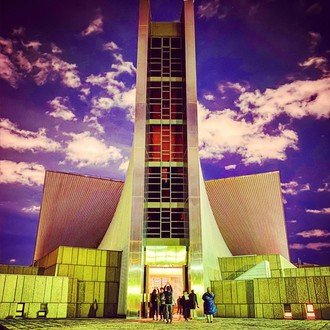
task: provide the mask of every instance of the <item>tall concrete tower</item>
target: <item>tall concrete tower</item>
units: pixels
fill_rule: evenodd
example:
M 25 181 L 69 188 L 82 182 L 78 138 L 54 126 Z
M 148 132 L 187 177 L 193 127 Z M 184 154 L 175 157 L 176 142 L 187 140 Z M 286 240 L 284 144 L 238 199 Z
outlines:
M 184 289 L 193 289 L 200 296 L 212 280 L 219 279 L 218 257 L 232 256 L 220 233 L 209 204 L 200 167 L 198 152 L 198 135 L 194 9 L 193 0 L 183 1 L 183 9 L 180 22 L 155 22 L 151 20 L 149 0 L 140 0 L 139 17 L 135 122 L 134 140 L 131 158 L 123 192 L 113 219 L 98 248 L 123 251 L 119 294 L 118 313 L 133 316 L 140 316 L 150 291 L 153 287 L 163 286 L 170 280 L 176 294 L 180 293 Z

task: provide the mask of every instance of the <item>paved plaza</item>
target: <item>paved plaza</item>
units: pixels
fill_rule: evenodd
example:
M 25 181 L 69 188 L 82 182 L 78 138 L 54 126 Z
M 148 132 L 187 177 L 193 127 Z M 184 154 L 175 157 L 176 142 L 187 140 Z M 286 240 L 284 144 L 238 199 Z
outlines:
M 22 320 L 16 319 L 4 320 L 0 320 L 0 329 L 26 329 L 30 330 L 35 329 L 68 329 L 72 330 L 89 329 L 101 330 L 106 329 L 141 329 L 145 330 L 152 329 L 167 329 L 171 328 L 180 329 L 223 329 L 228 330 L 261 329 L 265 330 L 278 329 L 303 330 L 308 329 L 330 329 L 330 321 L 322 320 L 311 321 L 301 320 L 276 320 L 262 319 L 216 318 L 212 324 L 207 324 L 204 319 L 193 320 L 188 322 L 181 320 L 174 320 L 172 324 L 167 324 L 161 321 L 124 319 L 37 319 L 39 320 L 31 319 Z

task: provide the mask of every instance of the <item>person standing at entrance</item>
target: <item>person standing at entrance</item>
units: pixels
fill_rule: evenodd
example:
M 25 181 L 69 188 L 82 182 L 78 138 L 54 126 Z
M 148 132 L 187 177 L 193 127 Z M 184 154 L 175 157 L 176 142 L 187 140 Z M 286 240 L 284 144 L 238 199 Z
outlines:
M 160 288 L 159 299 L 159 309 L 160 319 L 164 321 L 165 319 L 165 293 L 163 288 Z
M 210 287 L 208 287 L 206 292 L 203 294 L 202 298 L 204 302 L 204 313 L 206 316 L 208 324 L 213 322 L 213 315 L 217 312 L 216 307 L 214 302 L 214 298 L 215 296 Z
M 157 287 L 157 291 L 155 288 L 150 295 L 151 311 L 150 316 L 154 317 L 153 318 L 153 320 L 158 320 L 159 304 L 159 292 Z
M 169 323 L 169 322 L 172 323 L 173 317 L 173 306 L 174 302 L 173 291 L 172 286 L 168 283 L 167 283 L 164 288 L 165 300 L 165 314 L 166 322 Z
M 196 307 L 199 308 L 197 299 L 197 295 L 194 293 L 194 289 L 193 291 L 192 289 L 189 295 L 190 315 L 191 319 L 195 319 L 197 317 L 196 308 Z
M 183 295 L 181 299 L 181 302 L 183 310 L 183 314 L 185 321 L 188 321 L 190 310 L 189 295 L 187 291 L 185 291 L 184 290 Z

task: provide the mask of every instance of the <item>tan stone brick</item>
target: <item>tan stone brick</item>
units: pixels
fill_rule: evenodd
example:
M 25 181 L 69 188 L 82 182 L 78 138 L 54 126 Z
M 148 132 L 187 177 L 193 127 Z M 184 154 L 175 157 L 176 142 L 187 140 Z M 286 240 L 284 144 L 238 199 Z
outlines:
M 303 310 L 302 306 L 304 305 L 300 304 L 291 304 L 292 318 L 295 319 L 301 319 L 305 318 L 303 316 Z
M 6 275 L 5 278 L 3 294 L 2 300 L 9 303 L 13 301 L 15 296 L 15 292 L 17 279 L 17 275 Z
M 263 304 L 263 312 L 264 318 L 271 319 L 275 318 L 274 317 L 273 306 L 272 304 Z
M 87 265 L 95 266 L 96 262 L 96 251 L 92 249 L 87 249 Z
M 273 308 L 274 316 L 275 319 L 283 319 L 284 315 L 284 311 L 283 304 L 273 304 Z
M 309 298 L 307 284 L 306 277 L 298 277 L 296 280 L 298 296 L 298 302 L 304 303 L 305 302 L 309 301 Z
M 323 277 L 314 277 L 314 283 L 316 295 L 316 302 L 318 303 L 325 304 L 329 303 L 325 280 L 325 278 Z
M 268 279 L 269 288 L 269 292 L 270 302 L 273 303 L 280 303 L 279 283 L 279 282 L 278 278 L 273 278 L 275 279 Z
M 225 304 L 226 312 L 226 317 L 235 317 L 235 309 L 233 304 Z
M 246 286 L 246 282 L 244 281 L 236 281 L 237 293 L 237 302 L 241 304 L 246 304 L 247 302 Z
M 72 247 L 63 247 L 62 263 L 65 264 L 72 264 Z
M 33 301 L 34 285 L 35 281 L 35 277 L 34 276 L 26 275 L 24 278 L 23 290 L 22 299 L 23 302 L 31 302 Z

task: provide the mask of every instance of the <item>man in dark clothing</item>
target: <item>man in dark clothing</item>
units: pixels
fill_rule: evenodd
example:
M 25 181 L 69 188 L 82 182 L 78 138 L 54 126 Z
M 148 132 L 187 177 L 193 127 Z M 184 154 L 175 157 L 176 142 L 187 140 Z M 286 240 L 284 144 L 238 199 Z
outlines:
M 193 319 L 197 317 L 196 308 L 196 307 L 199 308 L 197 299 L 197 295 L 194 292 L 194 290 L 191 290 L 190 294 L 189 295 L 190 314 L 192 320 Z
M 159 309 L 160 319 L 164 321 L 165 319 L 165 306 L 166 308 L 165 303 L 165 296 L 164 289 L 162 288 L 160 288 L 159 299 Z
M 190 312 L 190 305 L 189 296 L 187 291 L 184 291 L 183 294 L 181 302 L 182 302 L 183 314 L 185 321 L 188 321 L 189 316 Z
M 154 321 L 155 319 L 158 320 L 159 304 L 159 294 L 158 290 L 154 289 L 150 295 L 150 301 L 151 305 L 150 312 L 150 317 L 152 317 Z
M 173 317 L 173 301 L 174 303 L 173 291 L 172 286 L 168 283 L 167 283 L 164 288 L 165 300 L 165 314 L 166 322 L 169 323 L 169 322 L 172 323 Z

